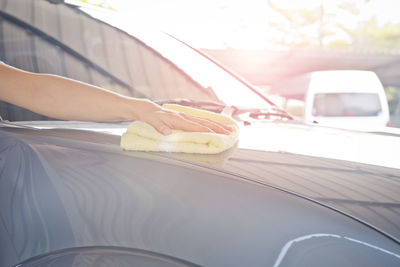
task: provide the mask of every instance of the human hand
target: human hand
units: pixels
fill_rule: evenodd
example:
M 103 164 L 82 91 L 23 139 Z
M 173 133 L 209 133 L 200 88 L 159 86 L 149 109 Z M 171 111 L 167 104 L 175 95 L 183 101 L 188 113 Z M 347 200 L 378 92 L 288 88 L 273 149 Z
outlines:
M 231 134 L 232 128 L 224 124 L 207 119 L 195 117 L 182 113 L 170 110 L 165 109 L 151 102 L 147 102 L 148 104 L 146 108 L 142 109 L 138 118 L 140 120 L 150 124 L 159 132 L 164 135 L 169 135 L 172 129 L 193 132 L 212 132 L 222 134 Z

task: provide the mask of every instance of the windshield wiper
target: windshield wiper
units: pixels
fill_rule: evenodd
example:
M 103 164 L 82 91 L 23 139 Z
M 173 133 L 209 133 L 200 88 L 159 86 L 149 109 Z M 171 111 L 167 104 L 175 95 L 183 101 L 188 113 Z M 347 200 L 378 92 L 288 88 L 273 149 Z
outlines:
M 294 120 L 294 118 L 288 113 L 284 110 L 277 107 L 272 107 L 267 109 L 259 108 L 241 108 L 233 106 L 231 107 L 235 110 L 233 110 L 232 115 L 235 119 L 244 120 L 239 117 L 239 116 L 247 113 L 247 116 L 254 119 L 272 119 L 276 118 L 283 119 Z
M 247 116 L 254 119 L 272 119 L 277 118 L 284 119 L 293 120 L 293 117 L 288 113 L 286 111 L 275 106 L 268 108 L 246 108 L 234 106 L 228 106 L 223 103 L 219 102 L 209 101 L 201 101 L 186 99 L 180 99 L 160 100 L 153 101 L 160 105 L 167 104 L 177 104 L 206 110 L 218 113 L 224 113 L 230 115 L 235 119 L 239 121 L 246 121 L 238 116 L 248 113 Z

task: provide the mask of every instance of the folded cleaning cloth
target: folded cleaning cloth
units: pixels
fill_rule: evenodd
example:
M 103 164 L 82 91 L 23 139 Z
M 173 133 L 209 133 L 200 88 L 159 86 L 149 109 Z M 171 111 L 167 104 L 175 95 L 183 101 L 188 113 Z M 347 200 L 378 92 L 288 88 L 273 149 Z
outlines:
M 171 135 L 162 135 L 153 126 L 141 121 L 135 121 L 128 126 L 127 131 L 121 136 L 121 147 L 126 150 L 143 151 L 153 151 L 176 152 L 210 154 L 216 154 L 231 148 L 238 140 L 239 129 L 235 121 L 227 116 L 203 110 L 172 104 L 164 104 L 164 108 L 184 113 L 196 117 L 205 118 L 222 123 L 229 126 L 233 129 L 229 135 L 205 132 L 187 132 L 179 130 L 172 130 Z

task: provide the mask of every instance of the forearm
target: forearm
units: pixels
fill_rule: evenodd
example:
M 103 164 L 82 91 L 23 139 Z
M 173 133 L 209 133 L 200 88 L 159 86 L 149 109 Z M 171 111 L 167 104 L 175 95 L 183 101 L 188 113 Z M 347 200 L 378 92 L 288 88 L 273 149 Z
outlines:
M 158 108 L 155 104 L 145 100 L 129 98 L 87 84 L 57 76 L 42 74 L 36 74 L 22 71 L 8 67 L 1 66 L 1 70 L 2 82 L 0 86 L 1 99 L 11 103 L 28 109 L 40 114 L 59 119 L 72 120 L 105 121 L 127 120 L 138 119 L 142 111 L 148 109 L 154 109 Z
M 33 83 L 34 91 L 32 107 L 35 112 L 59 119 L 72 120 L 103 121 L 113 121 L 120 120 L 137 119 L 141 106 L 140 104 L 142 100 L 128 98 L 91 85 L 68 79 L 56 76 L 39 74 L 34 74 Z

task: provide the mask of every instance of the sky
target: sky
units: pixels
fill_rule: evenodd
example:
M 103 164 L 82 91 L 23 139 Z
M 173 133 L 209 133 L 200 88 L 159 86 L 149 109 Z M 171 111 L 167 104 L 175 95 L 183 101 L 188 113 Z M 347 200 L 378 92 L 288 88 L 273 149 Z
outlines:
M 87 2 L 102 3 L 111 6 L 120 13 L 121 17 L 133 24 L 138 24 L 163 30 L 187 42 L 197 48 L 220 49 L 231 48 L 264 49 L 269 48 L 271 38 L 278 38 L 281 33 L 268 27 L 268 22 L 285 23 L 281 16 L 269 8 L 265 0 L 167 0 L 86 0 Z M 399 13 L 400 5 L 400 0 L 354 0 L 358 5 L 361 12 L 357 17 L 339 13 L 335 6 L 340 2 L 346 2 L 346 0 L 275 0 L 271 1 L 288 10 L 303 7 L 314 8 L 323 4 L 325 10 L 331 17 L 344 23 L 348 26 L 356 27 L 358 22 L 376 16 L 379 23 L 400 23 Z M 310 34 L 316 33 L 316 29 L 310 29 Z M 338 38 L 345 38 L 338 33 Z

